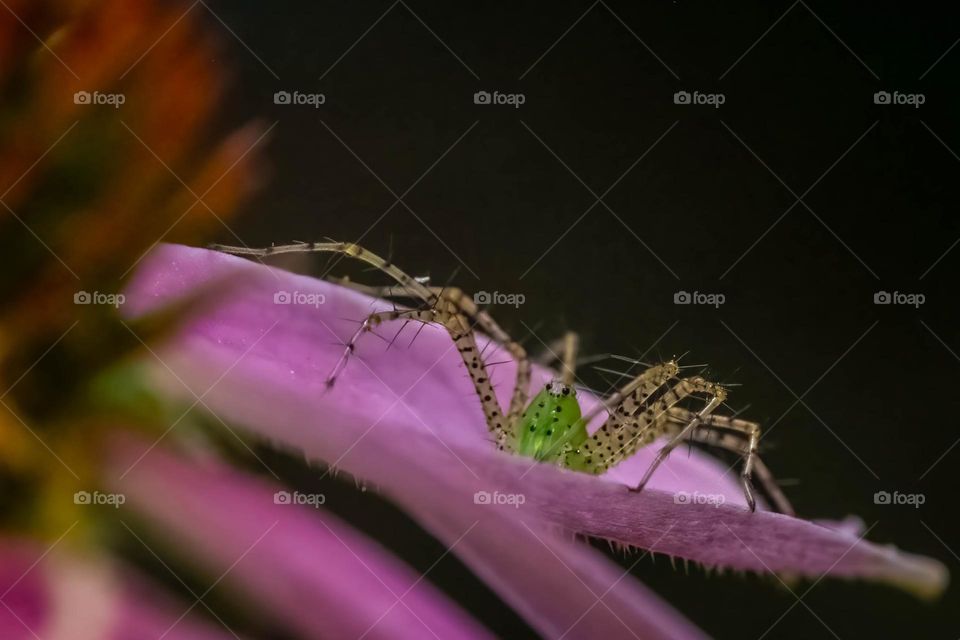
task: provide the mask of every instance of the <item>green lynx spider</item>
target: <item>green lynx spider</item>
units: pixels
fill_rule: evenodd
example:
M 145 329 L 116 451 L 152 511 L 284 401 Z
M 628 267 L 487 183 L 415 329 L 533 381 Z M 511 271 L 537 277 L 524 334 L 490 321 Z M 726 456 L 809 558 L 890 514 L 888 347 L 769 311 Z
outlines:
M 671 451 L 683 442 L 695 442 L 732 451 L 742 458 L 741 482 L 750 510 L 756 510 L 751 480 L 754 474 L 773 503 L 780 512 L 792 513 L 792 508 L 757 455 L 760 427 L 755 423 L 713 413 L 728 396 L 725 387 L 698 376 L 679 378 L 681 368 L 674 359 L 648 368 L 602 401 L 591 411 L 582 415 L 573 384 L 577 341 L 572 333 L 562 341 L 561 350 L 562 376 L 548 383 L 527 403 L 532 364 L 524 349 L 462 290 L 450 287 L 432 287 L 402 271 L 391 262 L 353 243 L 315 242 L 256 248 L 211 245 L 212 249 L 231 254 L 261 257 L 284 253 L 327 252 L 363 261 L 397 281 L 397 285 L 386 287 L 352 286 L 382 297 L 417 299 L 423 307 L 371 313 L 352 336 L 326 382 L 331 387 L 355 351 L 359 338 L 384 322 L 399 320 L 441 324 L 450 333 L 474 385 L 490 431 L 498 449 L 588 474 L 599 475 L 662 436 L 670 436 L 633 491 L 640 491 Z M 507 413 L 503 415 L 474 334 L 474 326 L 501 345 L 517 363 L 516 379 Z M 585 427 L 604 410 L 609 416 L 591 437 Z M 680 403 L 699 398 L 706 401 L 698 410 L 687 409 Z

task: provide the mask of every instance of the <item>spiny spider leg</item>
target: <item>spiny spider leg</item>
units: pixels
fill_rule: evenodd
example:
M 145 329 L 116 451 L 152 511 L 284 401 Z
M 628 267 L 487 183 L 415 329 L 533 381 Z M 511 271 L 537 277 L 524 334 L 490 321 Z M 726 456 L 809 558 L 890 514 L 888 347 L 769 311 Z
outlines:
M 597 475 L 601 474 L 633 454 L 640 448 L 652 442 L 666 431 L 668 418 L 668 409 L 692 394 L 711 393 L 715 385 L 699 377 L 680 379 L 672 386 L 666 386 L 674 377 L 676 363 L 666 363 L 640 374 L 644 379 L 610 414 L 605 422 L 593 435 L 577 445 L 566 450 L 563 458 L 565 466 Z M 658 398 L 653 395 L 662 390 Z M 635 386 L 631 380 L 630 386 Z
M 538 364 L 549 367 L 556 362 L 560 364 L 562 368 L 560 380 L 564 385 L 573 386 L 575 379 L 576 362 L 579 349 L 579 335 L 572 331 L 568 331 L 562 336 L 552 341 L 537 359 Z
M 422 287 L 431 292 L 442 303 L 453 306 L 446 310 L 451 313 L 459 313 L 469 318 L 485 333 L 509 352 L 517 365 L 516 380 L 507 415 L 508 428 L 515 426 L 527 402 L 531 368 L 529 359 L 523 347 L 506 333 L 487 312 L 479 308 L 470 296 L 467 296 L 459 287 L 426 287 L 418 282 L 418 287 L 400 286 L 373 287 L 355 283 L 345 279 L 336 279 L 337 283 L 374 296 L 399 298 L 420 297 L 418 292 Z
M 494 434 L 500 449 L 509 449 L 514 438 L 509 437 L 516 425 L 527 401 L 530 376 L 530 363 L 523 348 L 498 325 L 487 312 L 479 309 L 472 299 L 457 288 L 449 287 L 439 288 L 427 286 L 383 258 L 353 243 L 331 242 L 312 242 L 267 247 L 261 249 L 210 244 L 211 249 L 231 254 L 264 257 L 276 254 L 307 252 L 326 252 L 348 256 L 367 263 L 394 279 L 401 286 L 393 288 L 397 295 L 418 298 L 430 308 L 421 311 L 438 313 L 436 320 L 445 326 L 456 344 L 480 398 L 489 429 Z M 502 419 L 500 408 L 475 341 L 470 320 L 508 351 L 517 363 L 516 381 L 506 419 Z M 345 361 L 353 347 L 348 345 L 347 350 L 341 360 Z M 335 377 L 327 379 L 332 386 Z
M 641 428 L 634 432 L 621 433 L 626 421 L 629 417 L 634 424 L 638 422 L 634 417 L 635 412 L 648 401 L 655 392 L 675 377 L 679 369 L 675 362 L 671 361 L 645 370 L 604 401 L 599 402 L 595 408 L 585 415 L 580 416 L 578 406 L 576 427 L 569 436 L 556 438 L 542 454 L 543 459 L 557 457 L 560 464 L 565 467 L 594 474 L 599 474 L 634 452 L 647 442 L 639 440 L 645 431 Z M 593 417 L 606 410 L 609 417 L 592 438 L 588 436 L 587 428 Z M 652 422 L 651 416 L 665 414 L 666 407 L 655 406 L 651 408 L 646 417 Z M 599 454 L 595 456 L 601 460 L 595 463 L 591 443 Z M 605 461 L 607 454 L 603 453 L 604 444 L 611 457 Z M 606 405 L 611 399 L 615 400 L 612 407 Z M 669 399 L 677 396 L 664 394 L 664 398 Z M 612 451 L 614 446 L 618 447 L 617 452 Z M 571 371 L 574 365 L 571 360 L 570 365 Z M 629 435 L 635 435 L 625 442 Z
M 606 398 L 584 416 L 584 423 L 589 424 L 595 416 L 604 411 L 610 414 L 632 415 L 636 409 L 644 403 L 649 396 L 669 380 L 677 376 L 680 369 L 676 361 L 671 360 L 665 363 L 648 368 L 631 380 L 618 390 Z
M 670 441 L 659 450 L 655 458 L 634 490 L 641 491 L 649 480 L 652 475 L 673 449 L 677 447 L 697 426 L 719 406 L 723 403 L 726 397 L 726 390 L 719 385 L 707 381 L 701 378 L 688 378 L 680 382 L 687 382 L 696 387 L 695 391 L 710 394 L 711 398 L 706 405 L 693 415 L 690 419 Z M 755 510 L 755 503 L 752 492 L 748 491 L 746 495 L 751 510 Z
M 754 440 L 760 437 L 760 424 L 727 416 L 712 414 L 704 418 L 701 425 L 690 434 L 691 441 L 728 450 L 738 454 L 745 460 L 741 481 L 748 484 L 755 477 L 777 511 L 789 515 L 795 515 L 793 507 L 781 490 L 773 475 L 760 458 Z M 670 420 L 676 425 L 687 424 L 694 416 L 689 410 L 679 407 L 675 407 L 670 410 Z M 751 460 L 750 472 L 747 472 L 747 459 Z
M 326 387 L 332 387 L 340 374 L 345 368 L 350 358 L 355 352 L 358 341 L 364 333 L 372 332 L 374 328 L 383 322 L 396 320 L 417 321 L 425 323 L 438 322 L 445 325 L 448 314 L 442 314 L 432 309 L 407 309 L 409 310 L 385 311 L 372 313 L 367 317 L 345 345 L 345 349 L 331 371 L 326 380 Z
M 499 450 L 509 450 L 511 441 L 509 428 L 504 419 L 485 365 L 479 353 L 479 349 L 467 318 L 461 314 L 432 309 L 412 309 L 408 310 L 376 312 L 370 315 L 351 339 L 329 380 L 331 380 L 343 370 L 350 355 L 354 353 L 356 343 L 363 334 L 370 331 L 382 322 L 400 320 L 441 324 L 447 330 L 459 353 L 470 376 L 480 401 L 488 427 Z

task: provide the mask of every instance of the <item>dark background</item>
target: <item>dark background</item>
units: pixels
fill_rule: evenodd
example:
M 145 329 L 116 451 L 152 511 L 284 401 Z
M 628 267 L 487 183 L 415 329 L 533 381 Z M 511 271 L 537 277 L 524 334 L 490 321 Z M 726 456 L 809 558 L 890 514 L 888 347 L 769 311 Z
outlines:
M 655 359 L 690 351 L 688 362 L 710 362 L 712 378 L 739 383 L 729 403 L 766 425 L 765 459 L 781 478 L 802 517 L 862 516 L 873 540 L 939 558 L 957 573 L 955 466 L 960 460 L 960 400 L 956 391 L 960 363 L 954 286 L 960 259 L 956 196 L 960 143 L 957 121 L 960 22 L 944 7 L 891 4 L 622 2 L 436 3 L 212 2 L 207 16 L 237 77 L 223 127 L 256 118 L 275 125 L 263 151 L 272 169 L 268 184 L 221 241 L 255 246 L 328 237 L 361 242 L 413 272 L 444 281 L 458 268 L 455 283 L 466 289 L 524 294 L 524 306 L 494 308 L 497 318 L 532 349 L 572 328 L 581 334 L 585 354 L 618 353 Z M 793 587 L 803 604 L 772 579 L 685 573 L 663 560 L 638 564 L 633 573 L 717 637 L 958 637 L 958 590 L 931 605 L 885 587 L 826 579 Z M 342 481 L 324 481 L 329 506 L 425 571 L 444 549 L 390 506 Z M 533 635 L 519 619 L 449 555 L 428 576 L 504 637 Z M 272 104 L 277 90 L 326 94 L 322 108 Z M 723 307 L 674 305 L 678 290 L 723 293 Z M 878 290 L 925 294 L 922 307 L 874 305 Z M 477 90 L 525 94 L 522 107 L 473 104 Z M 921 508 L 874 504 L 875 491 L 925 494 Z M 673 104 L 679 90 L 724 94 L 722 107 Z M 923 106 L 874 105 L 875 91 L 924 94 Z M 290 461 L 289 479 L 307 487 L 317 476 Z M 583 379 L 601 389 L 607 384 L 597 371 L 582 370 Z

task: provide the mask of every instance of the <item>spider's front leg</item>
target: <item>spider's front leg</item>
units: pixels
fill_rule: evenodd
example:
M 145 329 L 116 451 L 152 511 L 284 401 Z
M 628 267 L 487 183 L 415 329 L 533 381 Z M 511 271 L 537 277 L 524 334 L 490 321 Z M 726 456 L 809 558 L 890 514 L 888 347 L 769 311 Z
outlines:
M 562 465 L 575 470 L 598 475 L 630 456 L 640 448 L 651 442 L 666 429 L 667 410 L 693 393 L 701 392 L 710 384 L 700 378 L 681 379 L 671 388 L 670 384 L 680 369 L 675 361 L 670 361 L 646 370 L 581 418 L 580 438 L 569 442 L 561 459 Z M 585 428 L 595 416 L 605 409 L 609 415 L 605 422 L 592 436 L 588 437 Z
M 328 389 L 333 387 L 338 377 L 346 367 L 349 360 L 355 353 L 358 342 L 365 333 L 372 332 L 374 328 L 384 322 L 397 320 L 412 321 L 418 321 L 422 323 L 444 322 L 447 314 L 442 315 L 433 309 L 410 309 L 404 310 L 386 311 L 371 313 L 362 323 L 346 344 L 344 351 L 327 377 L 325 383 Z
M 691 416 L 689 420 L 669 442 L 661 448 L 636 487 L 631 489 L 635 491 L 641 491 L 659 466 L 676 447 L 689 437 L 690 433 L 708 417 L 726 398 L 726 390 L 720 385 L 707 381 L 702 378 L 697 377 L 682 380 L 678 386 L 685 384 L 685 389 L 689 394 L 697 392 L 709 395 L 710 399 L 705 406 Z M 657 424 L 662 434 L 666 432 L 668 423 L 669 411 L 676 403 L 669 406 L 665 413 L 657 417 Z M 747 491 L 747 497 L 751 510 L 755 509 L 755 502 L 751 491 Z
M 337 283 L 377 297 L 423 299 L 422 291 L 428 291 L 435 299 L 434 308 L 442 309 L 451 314 L 458 314 L 465 317 L 478 328 L 508 352 L 515 361 L 517 368 L 514 387 L 506 417 L 504 429 L 514 427 L 518 423 L 529 396 L 529 387 L 531 375 L 530 361 L 523 347 L 509 336 L 496 322 L 489 313 L 479 308 L 471 297 L 457 287 L 428 287 L 421 284 L 379 287 L 373 287 L 362 285 L 343 279 L 336 279 Z M 478 391 L 482 398 L 488 394 Z
M 470 377 L 480 401 L 488 428 L 500 450 L 508 449 L 512 440 L 509 422 L 503 415 L 468 319 L 459 313 L 451 313 L 449 309 L 437 308 L 375 312 L 369 315 L 351 338 L 327 380 L 327 386 L 332 387 L 338 375 L 342 372 L 351 356 L 355 353 L 357 343 L 362 336 L 384 322 L 400 320 L 439 324 L 445 328 L 453 341 Z
M 530 377 L 530 364 L 524 349 L 505 332 L 499 326 L 488 313 L 478 308 L 474 301 L 459 289 L 429 287 L 399 268 L 390 261 L 354 243 L 334 242 L 311 242 L 261 248 L 237 247 L 211 244 L 212 249 L 236 255 L 263 257 L 288 253 L 331 253 L 348 257 L 364 262 L 392 278 L 398 285 L 389 288 L 391 297 L 412 297 L 424 304 L 426 308 L 400 312 L 383 312 L 370 316 L 348 345 L 327 384 L 332 384 L 354 350 L 356 341 L 373 323 L 391 319 L 415 319 L 425 322 L 437 321 L 446 328 L 457 345 L 481 402 L 488 425 L 501 449 L 509 449 L 514 439 L 510 437 L 527 402 Z M 517 365 L 516 381 L 506 418 L 502 414 L 474 337 L 472 322 L 510 353 Z

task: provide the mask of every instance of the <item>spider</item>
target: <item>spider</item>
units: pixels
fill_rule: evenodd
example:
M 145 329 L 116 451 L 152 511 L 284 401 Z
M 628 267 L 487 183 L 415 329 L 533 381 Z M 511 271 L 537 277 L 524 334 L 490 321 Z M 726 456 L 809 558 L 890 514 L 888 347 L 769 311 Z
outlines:
M 211 250 L 260 258 L 283 253 L 326 252 L 360 260 L 391 277 L 398 284 L 386 287 L 368 287 L 347 281 L 339 282 L 384 298 L 405 298 L 419 301 L 420 307 L 376 312 L 366 317 L 350 339 L 325 382 L 331 388 L 355 352 L 359 339 L 382 323 L 401 320 L 443 325 L 456 345 L 477 394 L 489 430 L 498 449 L 579 472 L 600 475 L 662 436 L 669 438 L 632 491 L 641 491 L 657 468 L 677 446 L 687 441 L 732 451 L 743 459 L 740 479 L 751 512 L 757 508 L 751 481 L 755 475 L 776 510 L 790 514 L 794 511 L 757 454 L 761 427 L 756 423 L 713 413 L 727 398 L 727 388 L 697 375 L 680 378 L 681 366 L 674 359 L 648 367 L 586 413 L 582 413 L 574 383 L 578 339 L 570 332 L 561 340 L 559 356 L 551 348 L 544 364 L 560 360 L 562 373 L 529 399 L 531 361 L 523 347 L 509 336 L 472 298 L 456 287 L 434 287 L 411 276 L 387 260 L 353 243 L 313 242 L 257 248 L 210 245 Z M 516 378 L 506 414 L 502 412 L 474 333 L 475 327 L 504 348 L 516 362 Z M 602 425 L 590 436 L 586 426 L 603 411 L 608 415 Z

